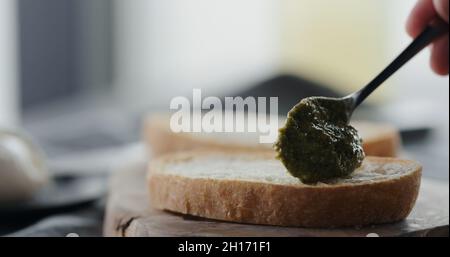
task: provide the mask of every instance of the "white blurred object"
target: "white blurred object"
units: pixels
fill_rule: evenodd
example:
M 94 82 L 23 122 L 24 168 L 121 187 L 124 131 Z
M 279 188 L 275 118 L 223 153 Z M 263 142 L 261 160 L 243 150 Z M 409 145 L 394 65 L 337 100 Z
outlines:
M 0 3 L 0 127 L 13 127 L 17 126 L 18 119 L 17 86 L 18 88 L 17 77 L 17 54 L 16 47 L 17 43 L 16 24 L 16 7 L 17 1 L 13 0 L 2 0 Z
M 25 200 L 29 198 L 39 189 L 49 182 L 49 175 L 43 153 L 32 142 L 23 135 L 14 132 L 4 131 L 0 130 L 0 204 L 5 203 L 10 203 Z
M 109 173 L 114 171 L 124 163 L 128 163 L 131 161 L 140 161 L 142 162 L 147 160 L 149 156 L 146 147 L 140 142 L 135 142 L 122 147 L 117 147 L 100 149 L 85 151 L 56 158 L 52 158 L 49 162 L 50 169 L 53 171 L 55 175 L 77 175 L 84 174 L 88 175 Z M 76 170 L 72 169 L 76 166 Z

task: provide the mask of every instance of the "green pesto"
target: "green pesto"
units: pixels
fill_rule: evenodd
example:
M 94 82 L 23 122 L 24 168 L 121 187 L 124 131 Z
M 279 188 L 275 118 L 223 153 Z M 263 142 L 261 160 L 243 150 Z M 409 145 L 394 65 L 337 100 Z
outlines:
M 334 99 L 322 97 L 310 97 L 304 99 L 299 103 L 289 112 L 285 127 L 280 129 L 278 139 L 275 145 L 277 156 L 292 175 L 299 178 L 303 183 L 314 183 L 340 177 L 346 177 L 362 164 L 364 157 L 364 152 L 362 146 L 362 142 L 355 128 L 349 125 L 349 119 L 345 103 L 341 101 Z

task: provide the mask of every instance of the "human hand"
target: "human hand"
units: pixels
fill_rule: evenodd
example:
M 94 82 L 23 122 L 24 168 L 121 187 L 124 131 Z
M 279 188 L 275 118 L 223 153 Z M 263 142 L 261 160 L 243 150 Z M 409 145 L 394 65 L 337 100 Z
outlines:
M 419 0 L 411 12 L 406 25 L 408 34 L 413 37 L 417 37 L 429 23 L 438 17 L 448 23 L 449 23 L 449 0 Z M 431 51 L 431 56 L 430 63 L 433 70 L 440 75 L 449 75 L 449 36 L 447 35 L 438 39 L 432 44 Z

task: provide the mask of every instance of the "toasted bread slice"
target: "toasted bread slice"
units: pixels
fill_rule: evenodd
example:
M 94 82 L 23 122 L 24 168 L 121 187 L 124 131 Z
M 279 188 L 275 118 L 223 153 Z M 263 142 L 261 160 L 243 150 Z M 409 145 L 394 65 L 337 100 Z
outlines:
M 367 157 L 360 168 L 349 177 L 312 185 L 304 184 L 287 172 L 282 164 L 269 153 L 257 152 L 248 153 L 200 152 L 191 151 L 157 158 L 151 161 L 148 176 L 151 203 L 153 207 L 180 213 L 220 220 L 245 223 L 324 228 L 326 227 L 362 226 L 372 224 L 395 222 L 404 219 L 412 210 L 419 191 L 421 172 L 421 166 L 413 161 L 376 157 Z
M 274 152 L 272 144 L 260 144 L 258 140 L 259 134 L 255 133 L 173 133 L 170 129 L 170 116 L 158 114 L 150 116 L 144 120 L 144 125 L 143 130 L 144 140 L 151 150 L 154 156 L 181 151 L 190 150 L 207 150 L 234 151 L 238 150 L 255 151 L 265 151 Z M 363 147 L 367 156 L 395 157 L 399 151 L 400 145 L 400 139 L 398 130 L 387 124 L 382 124 L 370 122 L 361 121 L 351 123 L 358 131 L 363 140 Z M 281 127 L 285 119 L 280 117 L 279 121 Z

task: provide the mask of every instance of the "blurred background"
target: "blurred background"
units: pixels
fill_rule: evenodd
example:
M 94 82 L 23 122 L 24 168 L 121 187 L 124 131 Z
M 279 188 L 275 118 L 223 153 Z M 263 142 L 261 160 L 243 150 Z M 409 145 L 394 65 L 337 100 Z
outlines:
M 280 114 L 284 114 L 292 105 L 303 97 L 311 94 L 344 95 L 362 87 L 389 63 L 411 40 L 405 32 L 405 20 L 416 0 L 341 0 L 248 0 L 244 1 L 178 0 L 1 0 L 0 5 L 0 128 L 22 128 L 45 150 L 52 172 L 102 172 L 118 158 L 114 158 L 121 147 L 140 140 L 141 119 L 146 113 L 159 110 L 168 111 L 170 99 L 175 96 L 190 96 L 193 88 L 201 88 L 207 95 L 255 95 L 280 96 Z M 389 80 L 356 115 L 357 118 L 390 122 L 402 130 L 406 156 L 419 160 L 424 164 L 424 176 L 448 181 L 449 165 L 449 78 L 434 75 L 428 65 L 429 51 L 424 51 Z

